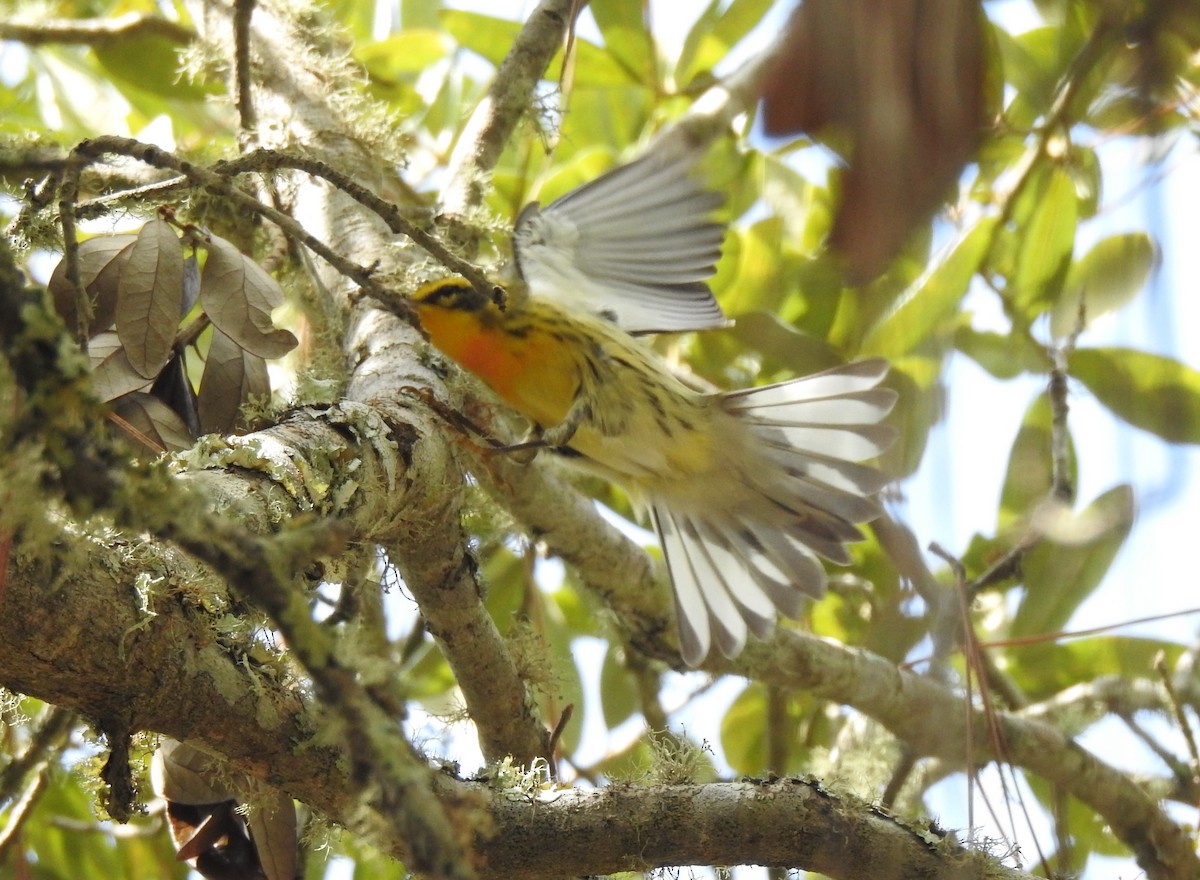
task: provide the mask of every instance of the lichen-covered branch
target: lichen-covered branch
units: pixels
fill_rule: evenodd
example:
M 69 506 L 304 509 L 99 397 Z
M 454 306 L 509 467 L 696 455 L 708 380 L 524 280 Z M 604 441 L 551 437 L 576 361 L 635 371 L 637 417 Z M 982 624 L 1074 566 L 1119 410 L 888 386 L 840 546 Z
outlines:
M 534 88 L 556 51 L 561 47 L 573 13 L 579 5 L 576 0 L 542 0 L 529 17 L 519 36 L 507 54 L 489 88 L 459 137 L 458 143 L 449 163 L 450 184 L 441 193 L 442 211 L 451 216 L 461 216 L 483 203 L 483 176 L 491 172 L 521 117 L 532 107 Z
M 960 696 L 934 681 L 896 668 L 892 663 L 871 653 L 836 645 L 807 634 L 786 631 L 767 644 L 752 644 L 729 670 L 757 680 L 803 690 L 853 707 L 879 721 L 916 753 L 961 762 L 970 736 L 977 749 L 987 741 L 987 721 L 980 710 L 972 713 L 973 730 L 968 731 Z M 995 716 L 1004 740 L 1007 761 L 1062 787 L 1106 819 L 1116 835 L 1132 849 L 1150 878 L 1180 878 L 1196 876 L 1200 862 L 1186 834 L 1133 779 L 1099 759 L 1053 726 L 1000 711 Z
M 345 396 L 379 411 L 384 437 L 403 441 L 402 493 L 392 484 L 371 488 L 383 496 L 367 536 L 383 545 L 401 571 L 458 679 L 487 755 L 494 760 L 510 754 L 523 764 L 545 753 L 545 726 L 532 714 L 525 686 L 503 641 L 482 603 L 482 588 L 472 567 L 465 566 L 465 539 L 460 524 L 459 492 L 464 482 L 438 424 L 402 390 L 405 386 L 427 387 L 446 397 L 440 376 L 425 364 L 424 347 L 414 329 L 370 304 L 347 297 L 340 279 L 329 275 L 321 280 L 333 298 L 328 307 L 342 315 L 347 329 L 342 344 L 353 368 Z M 270 3 L 257 5 L 250 25 L 261 64 L 255 103 L 262 129 L 272 129 L 305 144 L 307 154 L 356 181 L 382 182 L 378 151 L 355 136 L 356 129 L 328 87 L 328 59 L 313 52 L 295 26 Z M 296 195 L 295 217 L 339 253 L 368 263 L 398 253 L 384 222 L 366 213 L 351 194 L 322 185 L 317 179 L 298 176 L 291 183 Z M 230 11 L 222 4 L 205 4 L 206 39 L 231 46 Z
M 486 857 L 481 877 L 549 878 L 645 870 L 680 864 L 747 864 L 802 869 L 832 877 L 895 880 L 913 878 L 1022 880 L 1032 875 L 1001 867 L 985 853 L 967 851 L 950 835 L 931 824 L 910 825 L 871 805 L 834 794 L 812 780 L 780 779 L 698 785 L 616 786 L 598 791 L 548 791 L 526 796 L 492 793 L 490 810 L 495 819 L 495 832 L 480 851 Z

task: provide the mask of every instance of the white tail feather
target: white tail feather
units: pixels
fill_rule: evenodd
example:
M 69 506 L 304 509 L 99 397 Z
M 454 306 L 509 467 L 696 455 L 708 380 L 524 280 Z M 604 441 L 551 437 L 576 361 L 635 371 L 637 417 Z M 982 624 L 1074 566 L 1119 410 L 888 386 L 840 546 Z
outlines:
M 694 667 L 704 660 L 714 644 L 728 658 L 742 651 L 749 631 L 761 639 L 770 633 L 776 611 L 794 617 L 801 609 L 803 596 L 822 596 L 827 576 L 816 555 L 844 564 L 851 560 L 844 544 L 862 538 L 856 526 L 877 516 L 878 504 L 870 497 L 884 484 L 883 474 L 858 462 L 878 456 L 894 440 L 894 429 L 879 424 L 895 403 L 894 391 L 876 388 L 888 369 L 882 360 L 869 360 L 787 383 L 721 395 L 717 401 L 732 416 L 745 451 L 730 474 L 723 474 L 704 506 L 668 498 L 652 498 L 654 520 L 674 586 L 683 660 Z

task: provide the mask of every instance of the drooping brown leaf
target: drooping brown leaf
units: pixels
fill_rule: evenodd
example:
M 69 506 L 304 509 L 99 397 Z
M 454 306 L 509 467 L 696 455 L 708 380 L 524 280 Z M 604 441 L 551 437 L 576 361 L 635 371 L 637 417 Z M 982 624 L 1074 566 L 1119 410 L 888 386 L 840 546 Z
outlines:
M 155 792 L 166 800 L 184 804 L 205 805 L 236 799 L 236 794 L 228 774 L 218 772 L 213 757 L 190 744 L 181 742 L 164 736 L 154 755 L 151 768 L 151 781 Z
M 139 374 L 129 362 L 122 345 L 115 331 L 106 331 L 95 336 L 89 341 L 88 352 L 93 372 L 92 377 L 93 391 L 101 401 L 110 401 L 129 393 L 143 388 L 149 384 L 149 380 Z
M 271 359 L 281 357 L 297 345 L 297 340 L 289 331 L 274 328 L 270 312 L 284 302 L 283 291 L 270 275 L 225 240 L 212 235 L 201 280 L 200 295 L 201 304 L 212 323 L 244 349 L 262 358 Z
M 149 452 L 155 454 L 165 451 L 176 451 L 189 448 L 194 441 L 187 427 L 177 414 L 161 401 L 148 393 L 136 391 L 117 399 L 113 405 L 113 412 L 117 419 L 117 423 L 126 437 L 142 445 Z
M 167 362 L 175 339 L 183 297 L 183 253 L 181 241 L 170 225 L 161 219 L 155 219 L 143 226 L 120 273 L 120 286 L 117 303 L 116 328 L 131 365 L 145 378 L 154 378 Z
M 248 818 L 248 824 L 263 872 L 269 880 L 293 880 L 296 876 L 299 862 L 297 842 L 298 834 L 296 810 L 292 799 L 282 792 L 271 790 L 256 795 L 254 807 Z
M 137 236 L 132 234 L 92 237 L 78 246 L 78 259 L 80 279 L 92 302 L 93 313 L 89 323 L 89 338 L 113 327 L 116 310 L 119 268 Z M 76 292 L 66 278 L 66 263 L 64 259 L 55 267 L 48 284 L 55 308 L 69 328 L 78 327 L 76 311 Z
M 270 393 L 270 384 L 265 362 L 261 357 L 246 350 L 215 326 L 201 381 L 198 402 L 200 426 L 203 433 L 229 433 L 236 425 L 240 408 L 254 395 L 264 396 Z
M 764 121 L 767 132 L 780 135 L 835 129 L 849 165 L 844 181 L 844 195 L 834 226 L 830 244 L 843 256 L 848 277 L 855 283 L 866 283 L 884 270 L 915 226 L 925 220 L 951 188 L 980 142 L 986 114 L 983 13 L 977 0 L 806 0 L 793 15 L 783 50 L 763 82 Z

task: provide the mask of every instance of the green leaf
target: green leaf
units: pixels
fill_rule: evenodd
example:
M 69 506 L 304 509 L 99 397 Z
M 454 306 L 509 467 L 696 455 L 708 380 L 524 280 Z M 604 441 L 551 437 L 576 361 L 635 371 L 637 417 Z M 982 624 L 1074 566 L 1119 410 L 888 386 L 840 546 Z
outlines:
M 442 7 L 442 0 L 401 0 L 400 6 L 401 20 L 402 25 L 405 30 L 416 28 L 432 28 L 438 25 L 438 13 Z M 374 4 L 365 4 L 370 9 L 374 8 Z
M 1005 669 L 1022 691 L 1032 700 L 1044 699 L 1082 681 L 1091 681 L 1105 675 L 1114 675 L 1129 679 L 1150 677 L 1158 653 L 1165 654 L 1170 669 L 1183 650 L 1181 645 L 1161 640 L 1109 633 L 1104 633 L 1083 638 L 1045 641 L 1004 647 Z M 1071 730 L 1070 735 L 1079 734 L 1081 730 Z
M 1131 349 L 1106 347 L 1076 349 L 1069 358 L 1069 373 L 1089 389 L 1102 404 L 1128 423 L 1175 443 L 1200 443 L 1200 373 L 1171 358 Z
M 835 366 L 843 362 L 843 358 L 824 340 L 812 336 L 783 321 L 772 312 L 761 310 L 737 315 L 734 327 L 716 332 L 732 336 L 743 350 L 748 349 L 761 353 L 767 360 L 764 371 L 773 372 L 782 369 L 795 375 L 805 375 Z
M 719 13 L 720 2 L 714 2 L 708 7 L 688 34 L 676 68 L 675 79 L 678 86 L 685 87 L 699 74 L 711 71 L 745 35 L 760 22 L 775 0 L 733 0 L 724 11 Z
M 1099 855 L 1128 858 L 1129 851 L 1114 834 L 1110 825 L 1091 807 L 1084 804 L 1072 796 L 1065 796 L 1066 808 L 1064 816 L 1061 803 L 1046 779 L 1026 771 L 1024 777 L 1040 803 L 1044 806 L 1048 814 L 1055 816 L 1056 823 L 1069 835 L 1073 850 L 1090 855 Z M 1070 871 L 1063 870 L 1066 866 L 1059 864 L 1058 859 L 1069 856 L 1068 853 L 1057 852 L 1051 855 L 1046 866 L 1051 871 L 1050 876 L 1069 876 L 1077 873 L 1080 864 L 1073 864 Z
M 944 416 L 945 396 L 940 378 L 942 362 L 940 358 L 921 355 L 911 355 L 892 360 L 887 385 L 899 392 L 900 398 L 887 422 L 899 430 L 900 436 L 880 459 L 881 469 L 893 479 L 900 479 L 914 473 L 920 467 L 931 430 Z
M 619 649 L 611 644 L 606 652 L 601 670 L 600 687 L 600 694 L 605 723 L 610 731 L 640 711 L 637 683 L 632 675 L 618 657 Z
M 1055 304 L 1051 314 L 1051 332 L 1055 337 L 1066 338 L 1074 329 L 1082 314 L 1085 327 L 1099 317 L 1121 308 L 1142 289 L 1159 260 L 1158 250 L 1148 234 L 1141 232 L 1113 235 L 1098 242 L 1083 258 L 1072 265 L 1067 277 L 1064 291 Z
M 735 772 L 746 774 L 760 773 L 767 763 L 766 723 L 767 713 L 765 686 L 753 682 L 736 698 L 721 721 L 721 744 L 727 760 Z
M 151 34 L 95 44 L 93 51 L 100 66 L 117 84 L 131 87 L 171 101 L 201 101 L 220 92 L 219 87 L 194 81 L 181 73 L 180 53 L 186 48 L 185 44 L 163 35 Z
M 1028 409 L 1012 446 L 1002 490 L 996 532 L 1001 532 L 1028 518 L 1047 496 L 1052 486 L 1052 413 L 1048 395 L 1044 393 L 1037 396 Z M 1076 463 L 1072 445 L 1068 478 L 1072 487 L 1076 481 Z
M 782 285 L 780 277 L 780 258 L 784 245 L 784 222 L 776 215 L 757 221 L 747 228 L 735 228 L 727 237 L 727 243 L 737 237 L 737 259 L 734 276 L 724 289 L 722 304 L 730 314 L 737 315 L 761 309 L 773 311 L 778 301 Z
M 614 152 L 620 151 L 637 138 L 647 125 L 653 111 L 654 97 L 650 90 L 640 85 L 610 85 L 603 88 L 589 88 L 586 76 L 580 71 L 576 81 L 577 87 L 571 96 L 570 109 L 563 121 L 560 143 L 567 144 L 603 146 Z
M 692 77 L 694 69 L 699 66 L 696 59 L 704 42 L 715 26 L 720 14 L 721 0 L 711 0 L 698 17 L 686 36 L 677 59 L 674 74 L 674 81 L 680 85 L 686 84 Z
M 603 37 L 606 50 L 623 67 L 630 79 L 652 89 L 657 87 L 659 77 L 657 65 L 657 48 L 646 24 L 648 11 L 641 0 L 593 0 L 589 7 Z
M 863 340 L 861 350 L 862 355 L 880 355 L 891 359 L 910 353 L 933 335 L 938 328 L 955 315 L 974 275 L 986 254 L 996 222 L 994 218 L 985 218 L 962 236 L 949 253 L 929 272 L 917 281 L 915 288 L 901 300 L 899 305 L 872 328 Z
M 1100 161 L 1094 149 L 1072 145 L 1068 153 L 1067 168 L 1075 185 L 1076 193 L 1079 198 L 1078 210 L 1081 219 L 1088 219 L 1095 216 L 1100 202 L 1103 186 L 1103 179 Z
M 416 77 L 437 62 L 446 57 L 453 47 L 450 38 L 441 30 L 405 29 L 382 40 L 358 47 L 354 55 L 374 76 L 401 77 L 407 78 Z
M 1121 485 L 1107 492 L 1082 511 L 1075 513 L 1067 510 L 1047 511 L 1044 507 L 1037 517 L 1046 534 L 1026 556 L 1022 564 L 1026 593 L 1015 615 L 1010 632 L 1013 637 L 1055 632 L 1062 629 L 1076 609 L 1099 585 L 1132 528 L 1135 510 L 1133 491 L 1128 485 Z
M 955 333 L 954 342 L 956 349 L 968 356 L 994 377 L 1002 379 L 1010 379 L 1027 372 L 1034 373 L 1046 372 L 1048 361 L 1044 349 L 1028 336 L 1016 331 L 1007 334 L 976 330 L 969 326 L 960 326 Z
M 577 88 L 614 87 L 626 85 L 636 85 L 645 89 L 645 76 L 636 69 L 630 69 L 610 50 L 583 39 L 577 37 L 573 45 L 573 50 L 576 54 L 574 84 Z M 548 72 L 556 75 L 563 65 L 561 52 L 549 65 Z
M 473 12 L 446 9 L 440 12 L 440 19 L 447 32 L 464 48 L 474 51 L 496 66 L 502 62 L 522 27 L 520 22 Z
M 1065 169 L 1056 166 L 1048 176 L 1044 189 L 1037 193 L 1035 206 L 1028 225 L 1023 229 L 1013 278 L 1015 304 L 1031 319 L 1038 316 L 1048 304 L 1056 301 L 1070 265 L 1078 216 L 1078 201 L 1074 181 Z
M 999 26 L 994 29 L 1003 64 L 1004 72 L 1009 84 L 1014 87 L 1023 105 L 1029 107 L 1031 116 L 1025 122 L 1032 122 L 1032 115 L 1041 113 L 1048 109 L 1061 73 L 1058 63 L 1058 39 L 1057 28 L 1048 26 L 1028 30 L 1015 37 Z M 1012 107 L 1004 113 L 1013 124 L 1020 125 L 1023 118 L 1012 119 Z

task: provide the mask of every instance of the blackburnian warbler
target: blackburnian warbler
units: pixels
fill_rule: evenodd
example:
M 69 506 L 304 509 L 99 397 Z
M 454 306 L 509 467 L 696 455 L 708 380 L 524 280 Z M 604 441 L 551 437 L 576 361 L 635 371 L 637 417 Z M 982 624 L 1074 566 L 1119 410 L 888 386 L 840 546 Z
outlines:
M 890 444 L 894 431 L 880 422 L 893 407 L 894 392 L 877 387 L 888 369 L 882 360 L 863 361 L 780 384 L 725 393 L 700 392 L 681 381 L 654 353 L 626 331 L 691 329 L 722 325 L 725 321 L 705 282 L 718 255 L 723 228 L 706 216 L 719 201 L 688 174 L 693 157 L 651 155 L 576 190 L 544 209 L 526 208 L 514 234 L 514 251 L 522 278 L 504 306 L 457 277 L 426 283 L 412 297 L 422 326 L 436 348 L 476 375 L 526 418 L 547 447 L 623 486 L 649 513 L 662 545 L 674 591 L 683 659 L 694 667 L 706 658 L 713 644 L 728 658 L 741 651 L 749 634 L 768 636 L 778 611 L 796 617 L 804 595 L 822 596 L 827 577 L 818 556 L 843 564 L 851 562 L 844 543 L 863 538 L 856 526 L 879 514 L 873 496 L 885 481 L 879 472 L 858 462 L 875 457 Z

